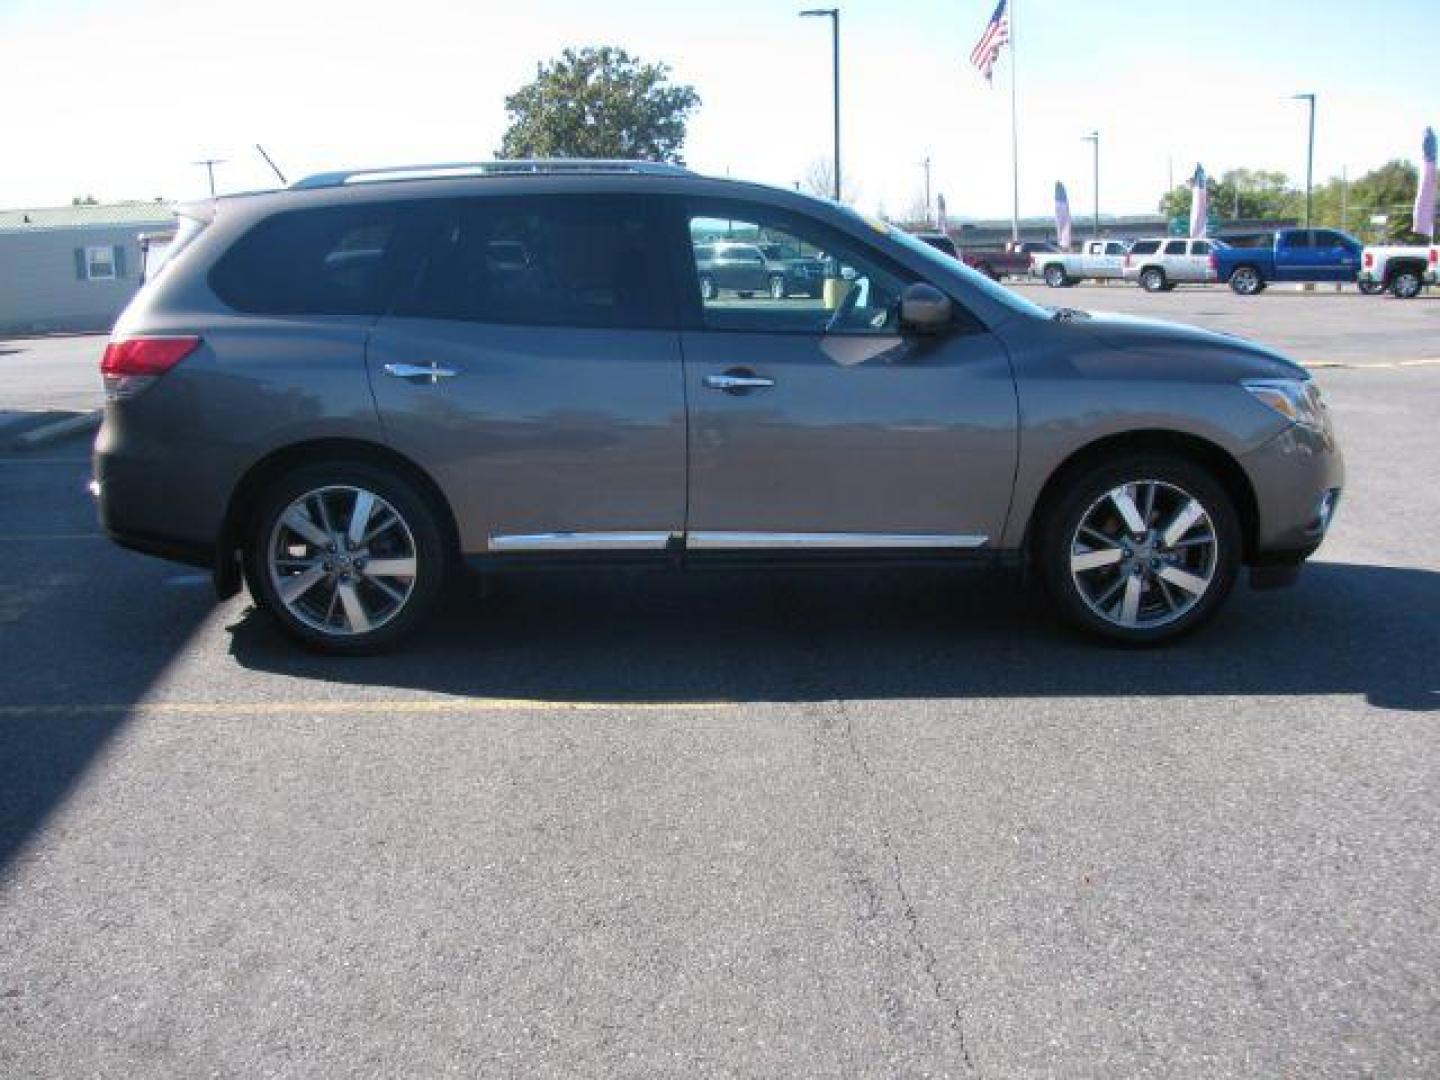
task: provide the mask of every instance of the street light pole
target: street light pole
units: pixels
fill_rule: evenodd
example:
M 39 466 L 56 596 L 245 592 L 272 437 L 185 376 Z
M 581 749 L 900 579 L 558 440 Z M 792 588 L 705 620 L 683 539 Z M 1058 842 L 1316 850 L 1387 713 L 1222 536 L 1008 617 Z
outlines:
M 213 200 L 216 194 L 214 176 L 214 166 L 218 164 L 224 163 L 224 159 L 203 159 L 193 163 L 197 165 L 201 165 L 206 166 L 209 183 L 210 196 Z
M 1092 237 L 1098 240 L 1100 229 L 1099 151 L 1100 137 L 1097 130 L 1090 134 L 1082 137 L 1082 141 L 1088 141 L 1093 144 L 1094 152 L 1094 212 Z
M 928 228 L 931 221 L 931 160 L 928 156 L 921 163 L 924 173 L 925 213 L 926 224 Z
M 1309 108 L 1309 130 L 1307 156 L 1305 225 L 1308 230 L 1311 226 L 1312 218 L 1313 158 L 1315 131 L 1315 119 L 1316 97 L 1315 93 L 1298 93 L 1291 96 L 1293 100 L 1308 100 Z
M 840 113 L 839 8 L 826 8 L 824 9 L 808 9 L 800 12 L 800 17 L 829 17 L 832 23 L 833 129 L 833 196 L 836 202 L 841 202 Z

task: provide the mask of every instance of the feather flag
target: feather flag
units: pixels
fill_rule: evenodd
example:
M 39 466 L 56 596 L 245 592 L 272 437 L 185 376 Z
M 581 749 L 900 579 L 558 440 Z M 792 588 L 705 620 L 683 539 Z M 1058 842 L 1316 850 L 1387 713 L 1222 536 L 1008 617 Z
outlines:
M 1434 130 L 1427 126 L 1422 144 L 1423 162 L 1413 215 L 1412 225 L 1414 232 L 1426 236 L 1433 242 L 1435 229 L 1435 210 L 1437 186 L 1437 142 Z
M 1010 29 L 1008 7 L 1009 0 L 1000 0 L 971 54 L 970 60 L 989 84 L 992 80 L 993 69 L 1001 49 L 1009 39 Z
M 1063 250 L 1069 250 L 1072 240 L 1072 221 L 1066 189 L 1062 182 L 1057 182 L 1055 186 L 1055 214 L 1058 246 Z
M 1195 172 L 1190 182 L 1192 189 L 1192 199 L 1189 234 L 1193 239 L 1206 236 L 1208 216 L 1208 187 L 1206 175 L 1201 165 L 1197 163 Z

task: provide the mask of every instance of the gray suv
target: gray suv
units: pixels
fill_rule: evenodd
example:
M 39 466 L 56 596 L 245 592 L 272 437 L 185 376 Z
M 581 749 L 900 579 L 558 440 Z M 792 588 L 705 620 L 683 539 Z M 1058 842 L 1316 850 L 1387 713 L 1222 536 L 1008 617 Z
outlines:
M 1322 395 L 1303 369 L 1259 345 L 1179 326 L 1037 307 L 897 229 L 801 194 L 640 163 L 568 161 L 434 167 L 314 176 L 287 190 L 224 198 L 185 208 L 169 257 L 120 318 L 101 365 L 108 400 L 93 459 L 102 525 L 123 546 L 209 568 L 221 598 L 247 588 L 288 634 L 321 649 L 347 653 L 386 647 L 418 627 L 465 564 L 486 572 L 581 563 L 588 567 L 893 563 L 1027 565 L 1069 622 L 1125 643 L 1158 643 L 1195 628 L 1217 611 L 1244 566 L 1257 586 L 1289 583 L 1330 526 L 1342 483 L 1342 464 Z M 823 253 L 831 275 L 813 297 L 704 297 L 695 248 L 717 234 Z

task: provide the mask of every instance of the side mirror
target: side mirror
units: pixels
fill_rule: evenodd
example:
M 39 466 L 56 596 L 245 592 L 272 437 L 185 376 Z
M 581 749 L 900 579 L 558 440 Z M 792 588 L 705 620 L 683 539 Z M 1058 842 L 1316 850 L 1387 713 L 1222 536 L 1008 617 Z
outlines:
M 952 319 L 952 304 L 950 298 L 933 286 L 925 283 L 913 283 L 905 288 L 901 296 L 900 307 L 900 325 L 902 330 L 919 333 L 935 333 L 949 325 Z

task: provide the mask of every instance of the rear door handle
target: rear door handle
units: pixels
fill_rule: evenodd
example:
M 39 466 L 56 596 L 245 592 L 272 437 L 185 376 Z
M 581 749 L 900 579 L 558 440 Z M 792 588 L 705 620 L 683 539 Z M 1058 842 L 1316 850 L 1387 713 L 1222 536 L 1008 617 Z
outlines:
M 383 371 L 387 375 L 412 381 L 423 380 L 433 384 L 444 378 L 451 378 L 459 373 L 454 369 L 433 363 L 426 365 L 403 363 L 388 363 L 383 365 Z
M 708 388 L 729 391 L 740 391 L 773 387 L 776 383 L 773 379 L 739 371 L 704 376 L 703 383 Z

